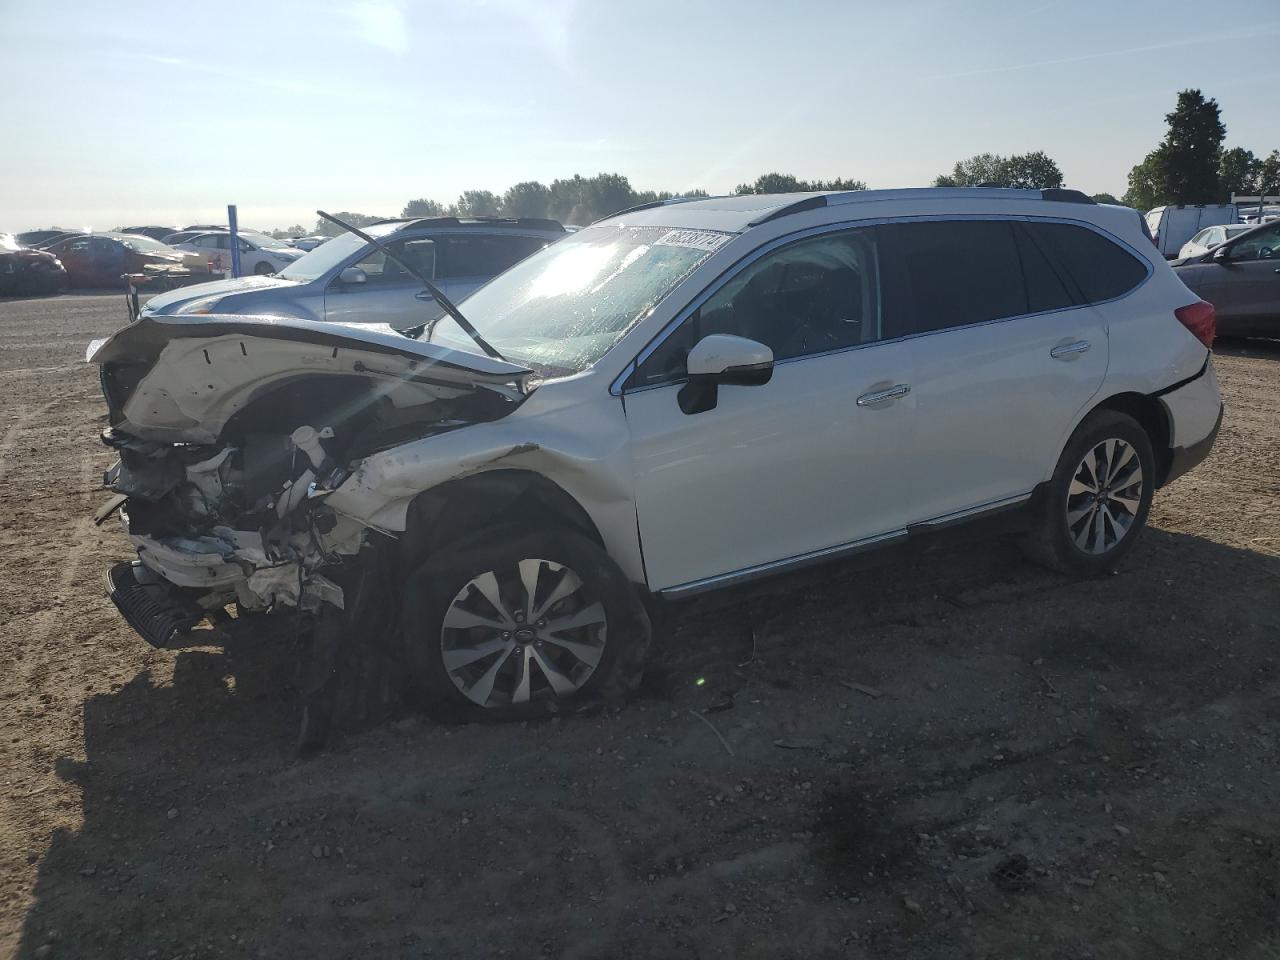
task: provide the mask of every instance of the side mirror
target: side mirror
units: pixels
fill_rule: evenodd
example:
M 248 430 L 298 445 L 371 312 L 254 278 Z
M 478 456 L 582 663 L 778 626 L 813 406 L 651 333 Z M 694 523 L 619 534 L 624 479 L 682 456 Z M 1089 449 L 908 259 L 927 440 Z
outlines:
M 678 403 L 685 414 L 694 414 L 714 409 L 718 400 L 719 385 L 747 386 L 760 386 L 768 383 L 772 377 L 774 362 L 772 350 L 766 345 L 746 338 L 724 334 L 712 334 L 702 339 L 690 350 L 687 360 L 688 382 L 678 393 Z
M 1216 262 L 1225 262 L 1231 259 L 1228 245 L 1223 244 L 1213 248 L 1211 259 Z
M 368 278 L 364 270 L 356 266 L 349 266 L 341 271 L 338 278 L 338 282 L 345 285 L 357 285 L 366 283 Z

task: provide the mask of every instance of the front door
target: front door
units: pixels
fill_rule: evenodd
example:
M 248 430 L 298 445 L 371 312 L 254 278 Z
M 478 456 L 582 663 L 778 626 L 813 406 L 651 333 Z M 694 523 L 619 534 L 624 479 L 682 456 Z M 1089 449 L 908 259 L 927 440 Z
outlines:
M 1280 319 L 1280 223 L 1274 223 L 1249 233 L 1228 248 L 1228 259 L 1203 265 L 1207 281 L 1203 296 L 1213 304 L 1220 317 L 1227 320 L 1247 320 Z M 1280 322 L 1269 328 L 1260 326 L 1258 332 L 1280 333 Z
M 640 366 L 625 386 L 623 400 L 631 439 L 639 529 L 649 586 L 656 591 L 769 567 L 901 532 L 910 508 L 901 469 L 911 450 L 915 408 L 909 342 L 892 340 L 900 331 L 882 308 L 875 228 L 862 228 L 800 240 L 759 257 L 722 283 Z M 721 386 L 714 408 L 690 415 L 682 412 L 677 398 L 685 382 L 684 359 L 693 343 L 712 333 L 731 333 L 767 344 L 776 358 L 772 380 L 761 386 Z
M 376 248 L 352 265 L 363 271 L 365 279 L 363 283 L 345 283 L 335 276 L 325 291 L 325 318 L 330 321 L 389 324 L 398 330 L 414 326 L 442 316 L 443 310 L 425 289 L 421 281 Z M 430 279 L 436 279 L 436 253 L 434 241 L 428 239 L 395 240 L 386 245 L 403 259 L 407 259 Z

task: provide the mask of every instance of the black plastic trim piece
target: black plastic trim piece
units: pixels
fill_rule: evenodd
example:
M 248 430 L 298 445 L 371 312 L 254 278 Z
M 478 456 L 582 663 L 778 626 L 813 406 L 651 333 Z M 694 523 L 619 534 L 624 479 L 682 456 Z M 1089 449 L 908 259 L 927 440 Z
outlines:
M 809 210 L 827 206 L 827 195 L 819 194 L 795 202 L 772 212 L 759 219 L 751 221 L 748 226 L 753 227 L 784 217 Z
M 1214 426 L 1210 433 L 1199 441 L 1184 447 L 1174 448 L 1171 452 L 1171 457 L 1169 467 L 1160 485 L 1163 486 L 1185 474 L 1207 458 L 1219 434 L 1223 418 L 1225 407 L 1220 405 L 1219 413 Z
M 1093 199 L 1081 191 L 1072 189 L 1058 188 L 1041 189 L 1041 199 L 1048 201 L 1095 205 L 1097 204 Z
M 1195 381 L 1204 375 L 1207 370 L 1211 352 L 1207 352 L 1202 366 L 1196 374 L 1174 383 L 1149 395 L 1154 398 L 1158 398 L 1173 392 Z

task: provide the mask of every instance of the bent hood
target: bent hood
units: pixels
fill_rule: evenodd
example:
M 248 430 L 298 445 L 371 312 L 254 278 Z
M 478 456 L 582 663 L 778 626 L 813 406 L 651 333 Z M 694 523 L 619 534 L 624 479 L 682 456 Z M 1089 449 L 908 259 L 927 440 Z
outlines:
M 182 287 L 176 290 L 154 296 L 143 307 L 143 313 L 172 313 L 176 309 L 196 300 L 279 287 L 294 286 L 296 282 L 272 276 L 247 276 Z M 203 257 L 188 251 L 182 251 L 186 257 L 191 257 L 203 264 Z
M 113 427 L 131 435 L 169 443 L 213 443 L 235 413 L 280 385 L 302 379 L 363 379 L 399 407 L 485 389 L 515 399 L 526 394 L 531 370 L 512 363 L 402 336 L 387 325 L 321 323 L 289 318 L 218 315 L 143 316 L 109 338 L 90 343 L 85 360 L 102 366 L 102 384 Z

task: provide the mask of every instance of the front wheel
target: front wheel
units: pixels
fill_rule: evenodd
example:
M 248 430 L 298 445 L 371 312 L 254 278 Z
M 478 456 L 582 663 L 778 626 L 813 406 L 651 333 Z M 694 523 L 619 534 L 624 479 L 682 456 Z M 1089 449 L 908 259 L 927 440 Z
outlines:
M 1138 421 L 1118 411 L 1102 410 L 1091 414 L 1075 431 L 1062 454 L 1041 503 L 1036 529 L 1023 540 L 1027 554 L 1046 565 L 1074 576 L 1089 577 L 1111 572 L 1131 549 L 1148 516 L 1155 485 L 1154 457 L 1149 437 Z
M 596 698 L 619 699 L 637 687 L 651 634 L 648 619 L 633 587 L 601 547 L 577 534 L 562 532 L 531 533 L 498 529 L 451 554 L 428 561 L 411 574 L 406 585 L 402 624 L 409 665 L 427 711 L 443 720 L 504 719 L 555 714 Z

